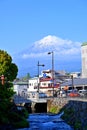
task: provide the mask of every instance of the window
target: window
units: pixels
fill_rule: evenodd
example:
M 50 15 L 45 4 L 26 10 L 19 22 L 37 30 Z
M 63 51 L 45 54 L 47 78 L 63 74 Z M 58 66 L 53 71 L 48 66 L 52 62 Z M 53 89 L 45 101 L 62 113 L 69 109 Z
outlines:
M 34 86 L 34 89 L 37 89 L 37 86 Z
M 46 86 L 46 83 L 42 83 L 42 85 Z
M 48 87 L 50 87 L 50 84 L 48 84 Z
M 31 86 L 31 83 L 29 83 L 29 86 Z

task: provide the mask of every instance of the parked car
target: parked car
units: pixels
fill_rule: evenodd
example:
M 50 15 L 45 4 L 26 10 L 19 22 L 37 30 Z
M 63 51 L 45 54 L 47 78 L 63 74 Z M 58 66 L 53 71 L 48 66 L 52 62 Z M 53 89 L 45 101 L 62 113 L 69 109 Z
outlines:
M 80 95 L 77 91 L 73 91 L 73 90 L 67 95 L 70 97 L 80 97 Z
M 86 97 L 87 95 L 87 90 L 83 89 L 78 91 L 80 92 L 79 93 L 81 97 Z
M 58 96 L 62 97 L 66 97 L 66 94 L 64 90 L 61 90 L 60 93 L 60 95 Z
M 44 93 L 39 93 L 39 98 L 46 98 L 48 96 Z

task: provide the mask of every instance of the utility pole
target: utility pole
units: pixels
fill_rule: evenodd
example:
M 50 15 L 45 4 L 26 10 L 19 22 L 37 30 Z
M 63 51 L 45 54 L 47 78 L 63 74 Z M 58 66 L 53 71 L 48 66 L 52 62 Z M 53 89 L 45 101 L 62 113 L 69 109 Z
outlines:
M 52 54 L 52 77 L 53 85 L 52 83 L 53 87 L 52 85 L 53 89 L 53 98 L 54 96 L 54 52 L 52 51 L 53 52 L 48 52 L 48 54 Z
M 40 83 L 39 72 L 39 66 L 45 67 L 44 66 L 46 65 L 42 64 L 39 64 L 39 60 L 37 65 L 38 67 L 38 87 L 37 91 L 38 93 L 38 98 L 39 96 Z

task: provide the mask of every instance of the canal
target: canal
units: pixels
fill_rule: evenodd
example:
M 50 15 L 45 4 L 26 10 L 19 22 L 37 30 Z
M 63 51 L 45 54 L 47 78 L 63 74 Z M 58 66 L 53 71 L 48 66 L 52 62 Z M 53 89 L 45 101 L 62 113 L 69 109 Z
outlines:
M 40 113 L 37 113 L 33 114 L 29 114 L 29 116 L 27 120 L 29 121 L 30 127 L 30 128 L 17 129 L 20 130 L 75 130 L 73 128 L 64 122 L 65 121 L 61 119 L 61 114 L 62 114 L 64 113 L 54 115 L 54 114 Z

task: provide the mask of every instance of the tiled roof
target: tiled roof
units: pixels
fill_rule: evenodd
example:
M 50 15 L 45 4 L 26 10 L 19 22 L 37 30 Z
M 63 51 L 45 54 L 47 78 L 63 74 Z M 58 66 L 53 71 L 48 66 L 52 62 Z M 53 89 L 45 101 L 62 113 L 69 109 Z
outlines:
M 73 79 L 73 85 L 78 85 L 76 86 L 81 85 L 87 85 L 87 78 L 77 78 Z M 67 81 L 61 84 L 61 86 L 67 86 L 65 85 L 69 86 L 72 86 L 72 80 L 68 80 L 70 81 Z
M 25 81 L 16 81 L 18 82 L 13 82 L 14 85 L 27 85 L 29 83 L 27 81 L 23 82 Z

